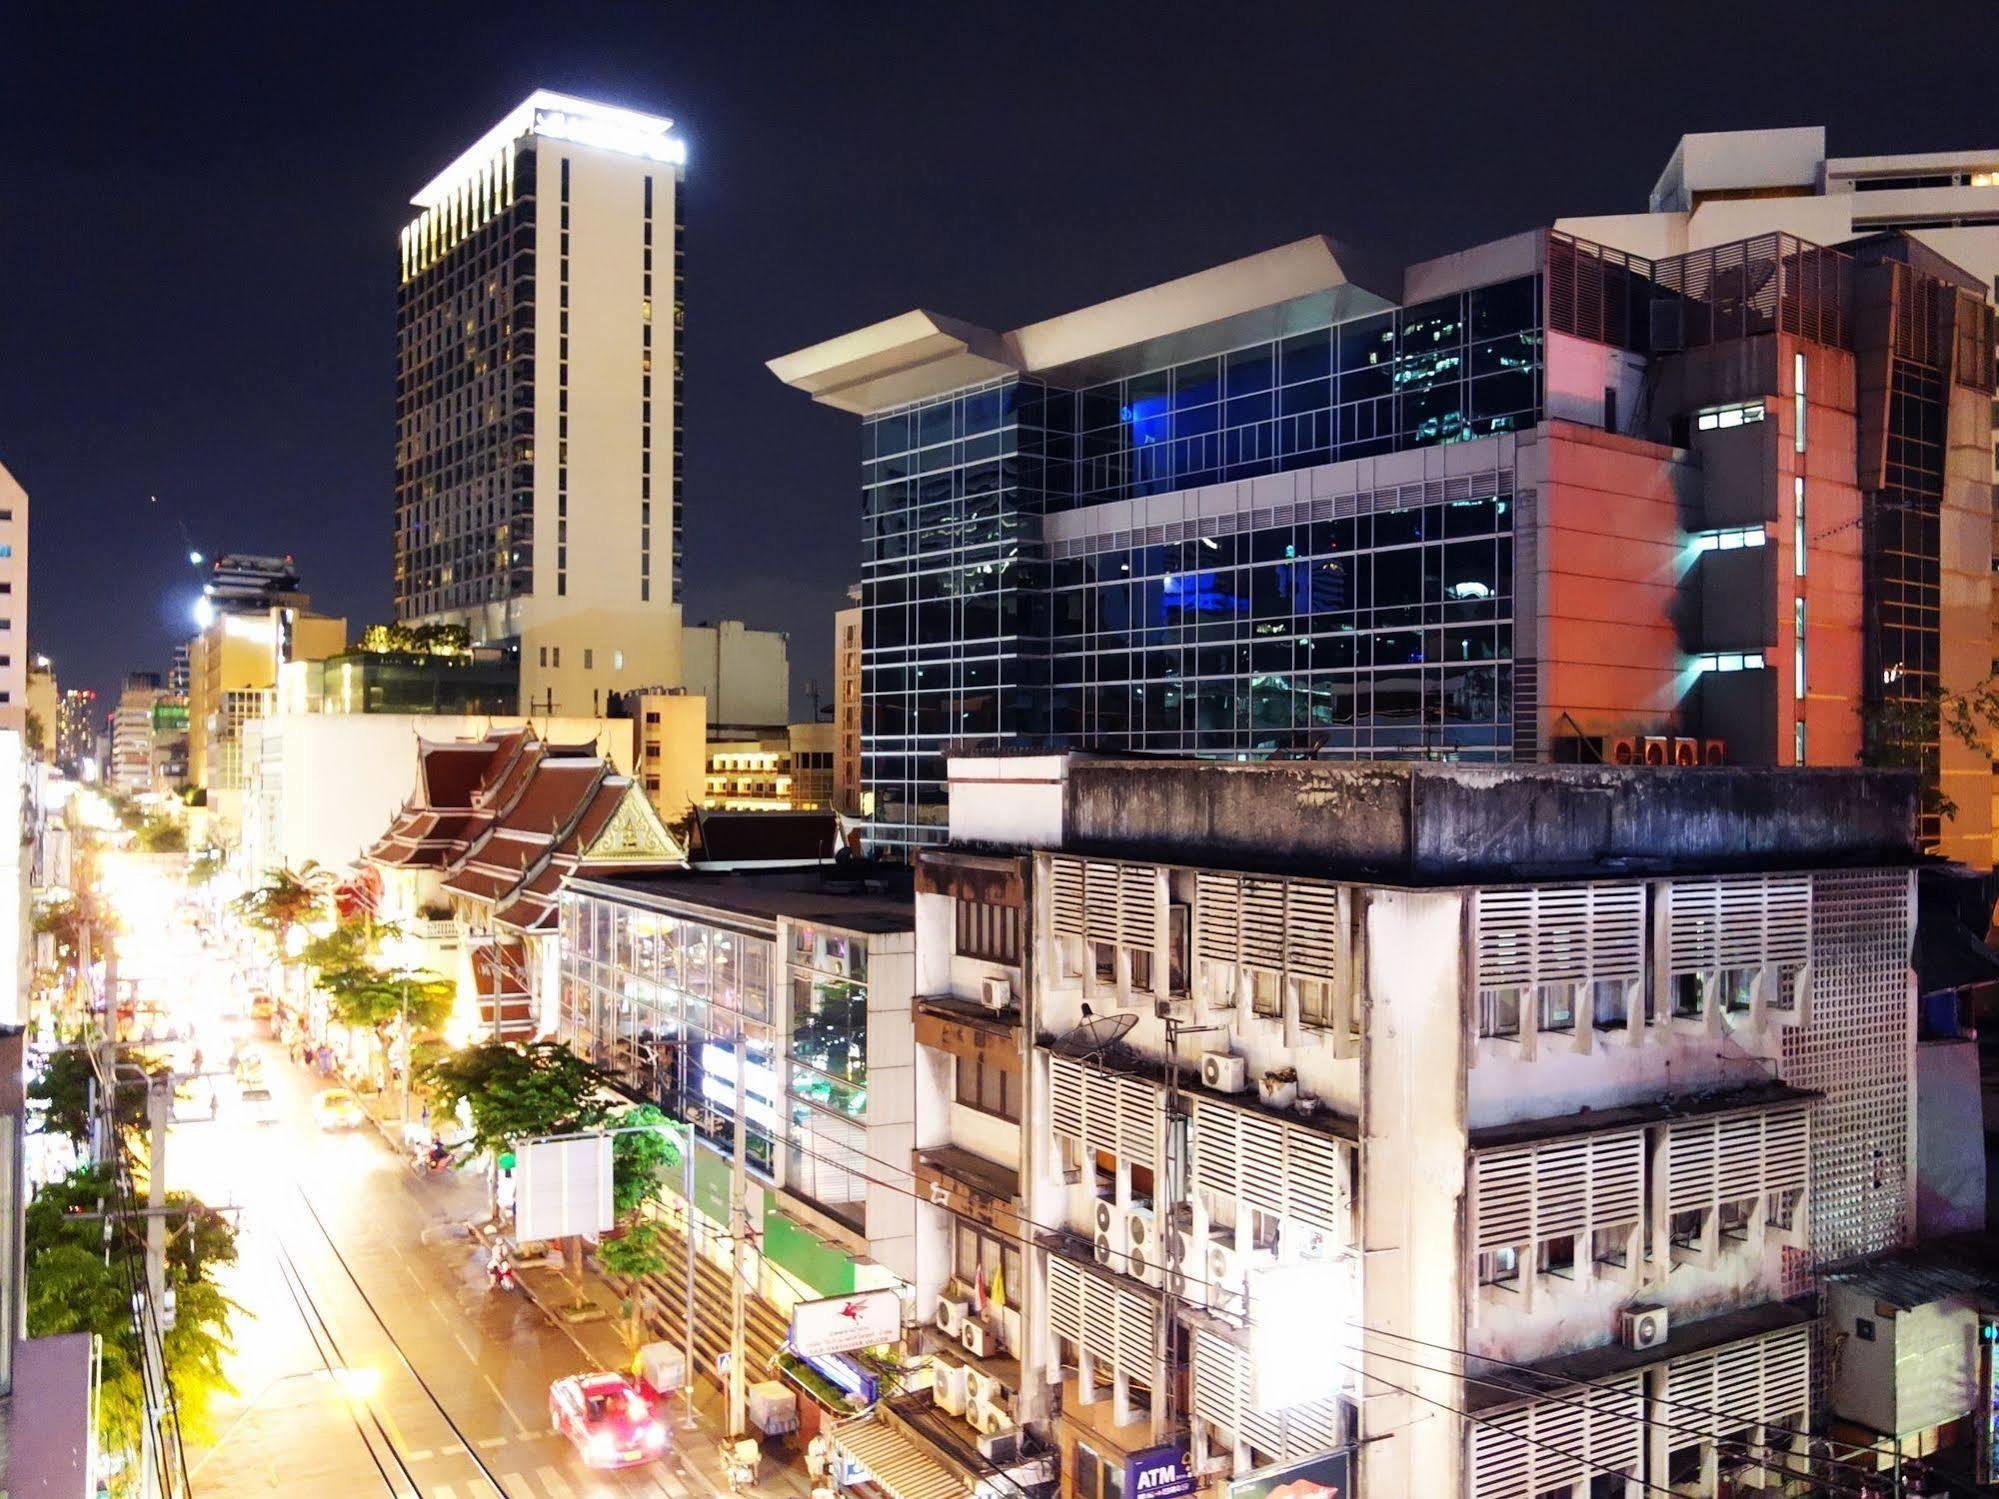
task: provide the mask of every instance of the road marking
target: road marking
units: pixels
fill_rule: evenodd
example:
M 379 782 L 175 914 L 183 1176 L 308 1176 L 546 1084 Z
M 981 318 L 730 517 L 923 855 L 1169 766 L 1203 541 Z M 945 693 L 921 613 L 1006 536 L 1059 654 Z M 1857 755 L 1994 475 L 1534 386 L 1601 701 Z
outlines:
M 456 1499 L 455 1491 L 453 1487 L 447 1484 L 433 1485 L 430 1491 L 432 1499 Z
M 553 1499 L 574 1499 L 574 1492 L 558 1471 L 552 1466 L 544 1465 L 535 1469 L 535 1475 Z
M 409 1461 L 428 1461 L 436 1456 L 434 1450 L 426 1449 L 409 1450 L 404 1454 Z
M 513 1421 L 517 1436 L 524 1438 L 529 1435 L 529 1428 L 514 1410 L 490 1375 L 482 1372 L 482 1377 L 505 1413 Z
M 510 1442 L 511 1438 L 505 1435 L 501 1435 L 479 1440 L 476 1445 L 482 1449 L 494 1449 L 505 1446 Z

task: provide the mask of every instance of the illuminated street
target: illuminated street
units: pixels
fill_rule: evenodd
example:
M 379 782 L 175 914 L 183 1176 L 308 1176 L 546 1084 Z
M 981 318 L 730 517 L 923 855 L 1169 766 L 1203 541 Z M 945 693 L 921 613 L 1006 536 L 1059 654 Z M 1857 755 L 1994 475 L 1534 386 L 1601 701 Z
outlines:
M 324 1134 L 313 1123 L 308 1098 L 318 1083 L 268 1041 L 256 1045 L 280 1113 L 276 1124 L 235 1123 L 225 1102 L 219 1121 L 182 1123 L 172 1135 L 173 1177 L 213 1202 L 242 1204 L 242 1258 L 225 1285 L 244 1308 L 237 1321 L 240 1349 L 230 1374 L 242 1395 L 224 1422 L 256 1400 L 242 1424 L 200 1471 L 196 1490 L 237 1493 L 282 1487 L 292 1493 L 363 1494 L 384 1481 L 391 1492 L 460 1497 L 492 1492 L 481 1463 L 508 1495 L 704 1492 L 658 1466 L 605 1475 L 586 1469 L 567 1440 L 547 1430 L 548 1382 L 585 1365 L 577 1346 L 520 1295 L 489 1292 L 477 1253 L 455 1230 L 482 1205 L 484 1187 L 475 1180 L 417 1178 L 373 1129 Z M 330 1381 L 287 1376 L 328 1366 L 373 1371 L 380 1385 L 370 1397 L 350 1403 Z
M 578 1343 L 520 1294 L 489 1291 L 482 1259 L 463 1226 L 484 1209 L 484 1183 L 475 1175 L 417 1176 L 373 1126 L 326 1132 L 314 1120 L 311 1099 L 324 1084 L 269 1039 L 267 1023 L 248 1018 L 248 996 L 223 999 L 241 980 L 233 966 L 210 954 L 170 909 L 177 891 L 141 867 L 113 867 L 105 882 L 125 920 L 121 957 L 145 1004 L 158 1003 L 168 1025 L 191 1030 L 211 1077 L 186 1089 L 168 1147 L 169 1180 L 214 1204 L 239 1207 L 241 1257 L 222 1285 L 239 1306 L 229 1377 L 240 1393 L 217 1413 L 223 1439 L 211 1454 L 190 1450 L 197 1492 L 361 1495 L 376 1489 L 448 1499 L 491 1493 L 561 1499 L 583 1494 L 706 1493 L 701 1480 L 672 1471 L 676 1459 L 620 1472 L 594 1473 L 548 1424 L 549 1381 L 592 1365 Z M 248 1118 L 234 1079 L 221 1075 L 232 1037 L 260 1070 L 277 1116 L 267 1124 Z M 601 1353 L 616 1352 L 607 1327 L 585 1330 Z M 219 1094 L 215 1118 L 206 1118 L 210 1083 Z

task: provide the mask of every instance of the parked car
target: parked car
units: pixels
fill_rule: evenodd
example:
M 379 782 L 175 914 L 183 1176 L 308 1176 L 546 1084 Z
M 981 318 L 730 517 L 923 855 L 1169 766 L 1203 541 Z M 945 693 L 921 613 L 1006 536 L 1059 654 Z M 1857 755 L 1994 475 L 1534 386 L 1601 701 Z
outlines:
M 253 1019 L 262 1020 L 268 1020 L 272 1016 L 274 1007 L 272 998 L 267 994 L 260 993 L 253 997 L 250 1008 L 250 1014 Z
M 668 1436 L 667 1424 L 656 1416 L 639 1385 L 630 1377 L 613 1372 L 573 1375 L 555 1381 L 550 1388 L 551 1430 L 570 1439 L 587 1466 L 595 1468 L 628 1467 L 656 1460 L 665 1452 Z
M 277 1107 L 270 1091 L 260 1084 L 242 1086 L 238 1095 L 239 1111 L 246 1122 L 262 1125 L 276 1123 L 278 1116 Z
M 344 1088 L 332 1088 L 317 1093 L 313 1099 L 312 1106 L 316 1122 L 321 1129 L 332 1130 L 355 1128 L 366 1122 L 365 1112 L 352 1092 Z

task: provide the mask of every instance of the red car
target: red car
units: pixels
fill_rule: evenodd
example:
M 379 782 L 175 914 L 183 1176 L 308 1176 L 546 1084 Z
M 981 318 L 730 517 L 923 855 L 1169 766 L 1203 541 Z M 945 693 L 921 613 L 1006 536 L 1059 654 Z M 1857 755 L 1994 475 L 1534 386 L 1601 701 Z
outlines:
M 641 1387 L 627 1376 L 606 1372 L 570 1376 L 556 1381 L 550 1387 L 550 1429 L 572 1441 L 586 1465 L 595 1468 L 625 1467 L 653 1461 L 664 1453 L 668 1436 L 666 1424 L 656 1417 Z

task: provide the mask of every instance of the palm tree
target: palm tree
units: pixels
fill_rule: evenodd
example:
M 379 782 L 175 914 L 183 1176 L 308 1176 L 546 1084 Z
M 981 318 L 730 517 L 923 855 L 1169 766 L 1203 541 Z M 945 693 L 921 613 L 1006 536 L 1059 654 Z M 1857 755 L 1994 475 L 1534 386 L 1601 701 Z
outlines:
M 297 871 L 282 865 L 267 871 L 265 883 L 242 892 L 230 905 L 246 923 L 269 934 L 283 953 L 293 930 L 311 922 L 325 911 L 334 882 L 333 872 L 308 859 Z

